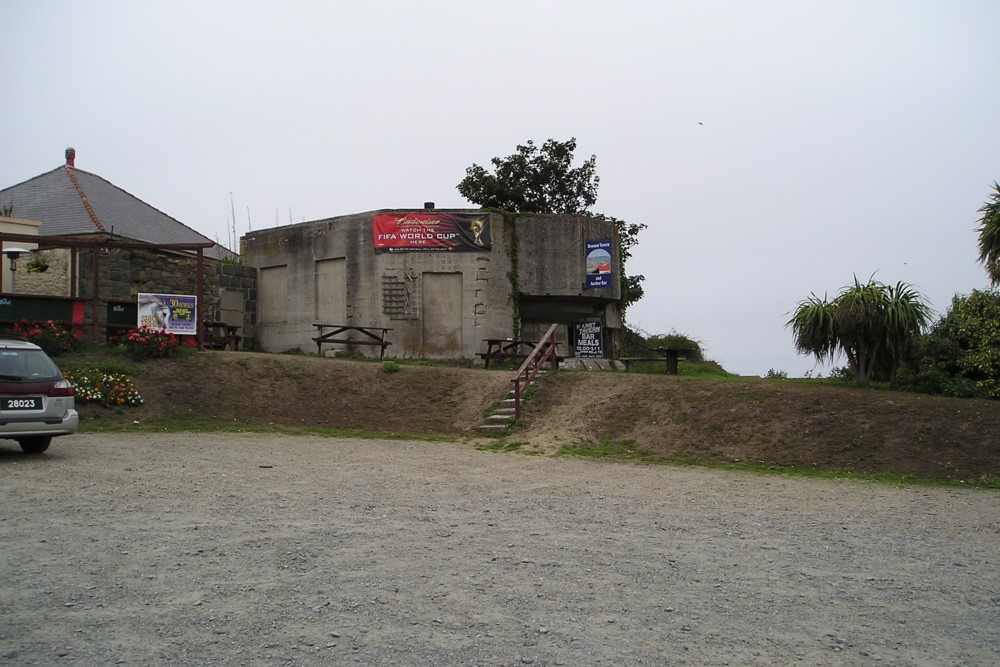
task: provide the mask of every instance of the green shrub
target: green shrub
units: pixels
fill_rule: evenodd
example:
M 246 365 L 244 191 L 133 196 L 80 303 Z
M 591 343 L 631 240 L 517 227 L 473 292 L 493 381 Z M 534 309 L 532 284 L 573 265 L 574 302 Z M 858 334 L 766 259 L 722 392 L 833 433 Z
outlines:
M 918 351 L 898 373 L 893 386 L 918 392 L 960 397 L 976 397 L 1000 399 L 1000 292 L 993 290 L 974 290 L 968 295 L 955 295 L 949 310 L 919 342 Z
M 620 354 L 624 357 L 647 357 L 656 356 L 655 348 L 670 348 L 687 350 L 684 354 L 685 359 L 690 362 L 701 362 L 705 360 L 701 342 L 685 334 L 672 330 L 667 334 L 650 334 L 630 326 L 622 328 L 621 337 L 621 345 Z

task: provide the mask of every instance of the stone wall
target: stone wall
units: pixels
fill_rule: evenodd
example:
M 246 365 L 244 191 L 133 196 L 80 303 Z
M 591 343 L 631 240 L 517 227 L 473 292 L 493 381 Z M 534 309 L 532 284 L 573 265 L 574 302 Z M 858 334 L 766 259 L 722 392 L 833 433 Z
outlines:
M 102 299 L 117 300 L 130 300 L 140 293 L 197 294 L 197 260 L 189 256 L 144 250 L 103 249 L 98 251 L 97 267 L 99 276 L 98 293 Z M 78 292 L 81 297 L 93 297 L 93 283 L 94 249 L 78 250 Z M 218 284 L 218 277 L 214 266 L 215 262 L 205 260 L 204 264 L 204 293 L 209 294 Z
M 214 266 L 218 283 L 211 294 L 218 305 L 216 314 L 212 319 L 223 321 L 241 326 L 242 348 L 246 350 L 255 350 L 259 348 L 257 333 L 257 272 L 255 268 L 237 264 L 219 262 Z
M 36 250 L 29 256 L 19 259 L 17 263 L 18 267 L 13 277 L 14 281 L 14 292 L 25 294 L 49 296 L 49 295 L 70 296 L 70 252 L 64 248 L 54 250 Z M 6 283 L 5 288 L 10 289 L 10 285 Z
M 98 250 L 99 294 L 102 299 L 126 300 L 141 292 L 194 294 L 196 287 L 196 259 L 187 257 L 142 250 L 112 250 Z M 21 294 L 70 296 L 71 251 L 67 249 L 49 250 L 37 250 L 18 260 L 15 291 Z M 82 249 L 77 253 L 77 276 L 79 297 L 93 296 L 93 249 Z M 218 283 L 214 261 L 205 260 L 205 284 L 207 288 Z M 29 263 L 33 257 L 44 258 L 49 266 L 42 272 L 29 270 Z
M 37 235 L 42 222 L 34 220 L 4 216 L 0 216 L 0 232 L 13 234 L 33 236 Z M 24 272 L 26 262 L 31 258 L 32 254 L 21 254 L 15 261 L 15 270 L 12 272 L 8 254 L 4 255 L 0 264 L 0 283 L 2 283 L 2 292 L 10 292 L 12 282 L 16 283 L 17 273 Z M 32 251 L 37 247 L 36 243 L 23 241 L 4 241 L 0 244 L 4 250 L 18 248 Z
M 99 278 L 98 295 L 102 301 L 134 301 L 138 293 L 175 294 L 197 294 L 197 259 L 189 256 L 175 253 L 141 250 L 105 249 L 96 251 Z M 240 326 L 245 349 L 253 349 L 256 344 L 256 268 L 205 259 L 204 264 L 204 301 L 201 305 L 203 319 L 221 321 Z M 18 260 L 14 289 L 16 293 L 46 296 L 71 296 L 71 252 L 68 248 L 32 252 L 30 256 Z M 86 299 L 93 297 L 94 249 L 84 249 L 77 252 L 77 296 Z M 28 263 L 32 257 L 44 257 L 48 265 L 44 271 L 28 271 Z M 92 303 L 88 301 L 85 307 L 85 320 L 92 321 Z M 103 323 L 105 314 L 102 307 L 98 320 Z

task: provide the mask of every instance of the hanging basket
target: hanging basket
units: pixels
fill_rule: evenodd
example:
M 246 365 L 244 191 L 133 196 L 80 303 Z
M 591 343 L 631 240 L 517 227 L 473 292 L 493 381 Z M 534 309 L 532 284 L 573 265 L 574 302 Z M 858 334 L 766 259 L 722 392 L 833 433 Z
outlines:
M 47 257 L 40 255 L 36 255 L 26 263 L 26 269 L 28 273 L 44 273 L 49 267 L 49 263 Z

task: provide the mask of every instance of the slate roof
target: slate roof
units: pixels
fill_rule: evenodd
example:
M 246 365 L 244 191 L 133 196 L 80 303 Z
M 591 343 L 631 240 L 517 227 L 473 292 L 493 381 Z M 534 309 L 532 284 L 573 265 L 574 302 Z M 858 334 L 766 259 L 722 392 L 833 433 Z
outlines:
M 66 164 L 29 180 L 0 191 L 0 206 L 13 205 L 13 216 L 40 221 L 39 236 L 81 236 L 107 233 L 119 237 L 155 244 L 184 243 L 211 243 L 215 242 L 97 175 Z M 230 251 L 217 244 L 203 252 L 208 258 L 235 257 Z

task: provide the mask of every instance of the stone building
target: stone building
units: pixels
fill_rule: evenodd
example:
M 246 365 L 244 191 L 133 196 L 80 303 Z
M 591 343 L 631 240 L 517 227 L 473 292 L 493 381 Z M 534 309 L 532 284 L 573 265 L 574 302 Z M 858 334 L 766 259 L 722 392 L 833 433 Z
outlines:
M 617 304 L 621 296 L 619 242 L 614 224 L 601 219 L 569 215 L 523 215 L 476 209 L 436 209 L 429 203 L 421 210 L 381 210 L 301 223 L 248 233 L 241 238 L 241 261 L 258 271 L 258 305 L 255 336 L 264 351 L 315 350 L 316 324 L 325 323 L 390 329 L 386 355 L 399 358 L 472 359 L 484 349 L 484 339 L 537 339 L 554 323 L 558 324 L 559 353 L 570 357 L 577 352 L 580 326 L 599 331 L 597 355 L 610 356 L 621 321 Z
M 85 319 L 104 328 L 109 313 L 123 304 L 134 306 L 138 293 L 195 294 L 199 283 L 197 255 L 201 250 L 204 297 L 199 309 L 204 319 L 224 321 L 243 328 L 255 319 L 255 272 L 238 265 L 236 255 L 186 225 L 99 176 L 76 167 L 76 151 L 69 147 L 65 152 L 65 165 L 0 191 L 0 209 L 16 217 L 0 219 L 0 243 L 5 249 L 17 246 L 32 251 L 0 267 L 0 293 L 69 298 L 86 301 Z M 26 243 L 24 232 L 37 235 L 37 241 Z M 22 235 L 11 241 L 5 234 Z

